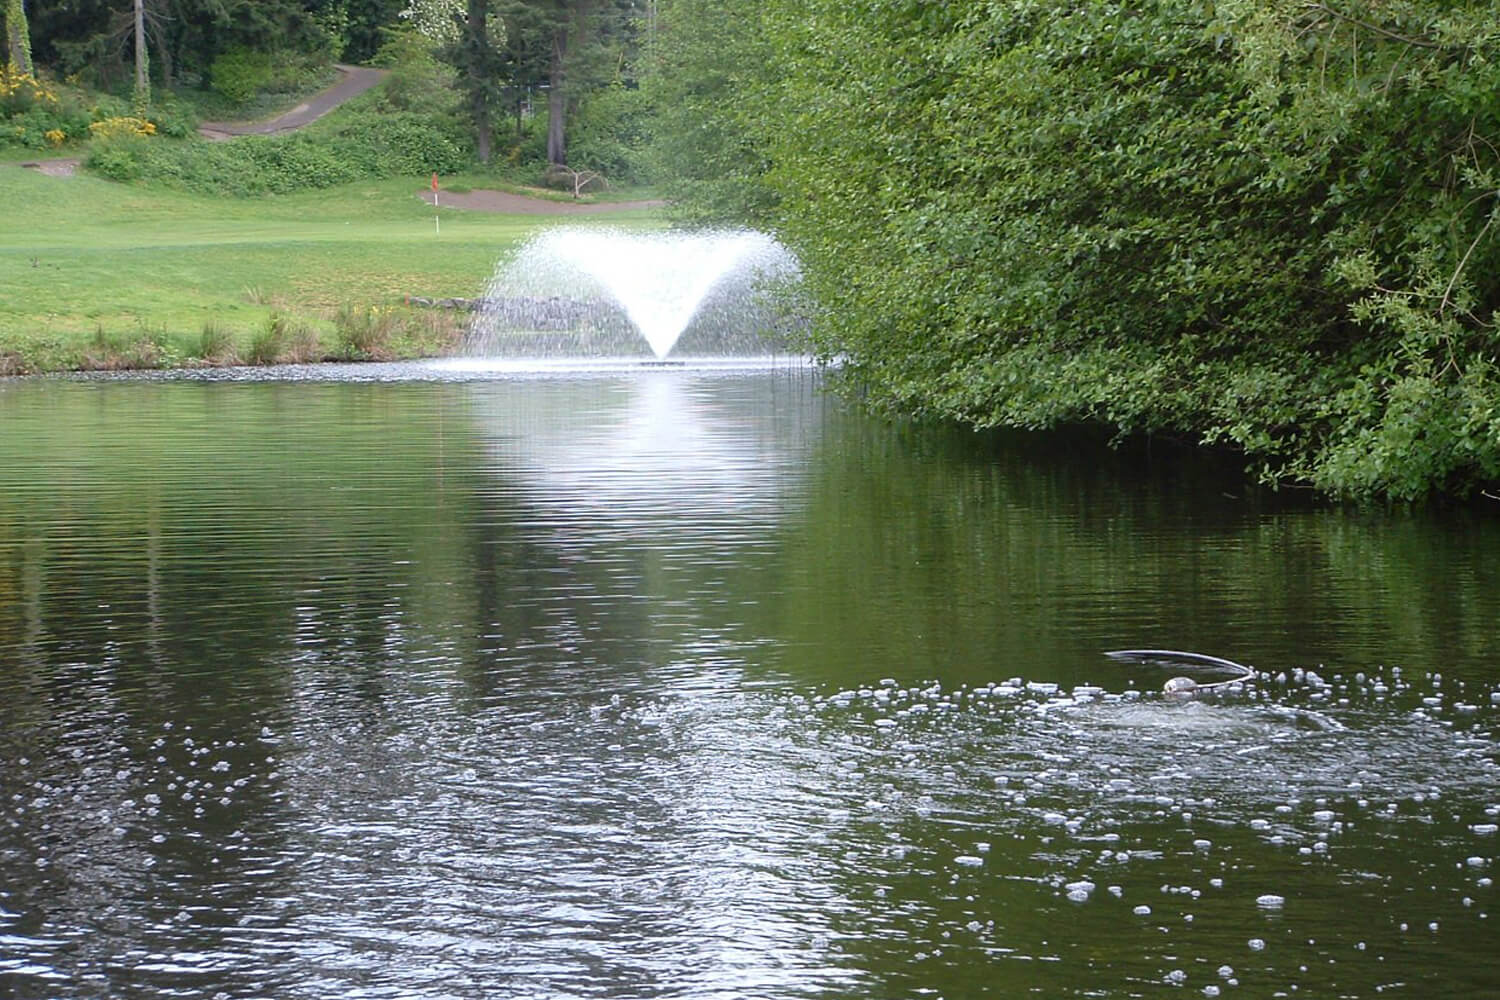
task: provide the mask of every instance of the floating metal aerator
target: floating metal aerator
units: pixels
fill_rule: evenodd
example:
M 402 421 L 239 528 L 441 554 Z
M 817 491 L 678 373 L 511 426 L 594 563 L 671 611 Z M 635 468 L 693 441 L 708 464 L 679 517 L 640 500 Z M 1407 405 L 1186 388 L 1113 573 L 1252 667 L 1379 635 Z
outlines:
M 1200 693 L 1242 683 L 1254 678 L 1258 674 L 1254 668 L 1220 657 L 1184 651 L 1152 649 L 1106 651 L 1104 655 L 1115 659 L 1167 665 L 1180 665 L 1220 671 L 1231 671 L 1235 675 L 1221 680 L 1201 682 L 1185 676 L 1172 677 L 1163 686 L 1163 692 L 1171 696 L 1190 697 Z

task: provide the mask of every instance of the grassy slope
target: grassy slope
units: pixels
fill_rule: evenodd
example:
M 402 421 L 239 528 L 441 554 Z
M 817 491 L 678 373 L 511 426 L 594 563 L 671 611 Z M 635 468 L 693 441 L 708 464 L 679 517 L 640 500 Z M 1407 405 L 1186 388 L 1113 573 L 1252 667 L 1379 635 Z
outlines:
M 424 179 L 397 179 L 262 199 L 224 199 L 124 186 L 85 176 L 56 178 L 17 168 L 0 168 L 0 200 L 8 220 L 0 229 L 0 361 L 9 356 L 10 369 L 41 370 L 79 366 L 103 342 L 117 343 L 147 337 L 167 347 L 166 360 L 195 357 L 206 321 L 227 329 L 237 343 L 245 346 L 275 312 L 307 322 L 332 344 L 331 318 L 337 307 L 395 304 L 405 296 L 477 296 L 499 257 L 533 232 L 558 220 L 442 210 L 441 236 L 434 233 L 434 210 L 413 197 Z M 590 224 L 651 224 L 651 213 L 626 211 L 591 217 Z

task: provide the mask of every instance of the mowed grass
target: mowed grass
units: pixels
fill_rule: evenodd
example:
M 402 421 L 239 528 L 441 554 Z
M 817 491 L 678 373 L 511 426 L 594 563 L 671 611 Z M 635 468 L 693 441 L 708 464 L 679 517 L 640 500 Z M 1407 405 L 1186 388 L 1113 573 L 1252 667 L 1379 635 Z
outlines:
M 454 350 L 468 315 L 407 308 L 404 297 L 471 298 L 481 294 L 498 261 L 543 227 L 574 223 L 557 217 L 502 215 L 440 208 L 440 234 L 434 230 L 434 208 L 415 197 L 426 178 L 396 179 L 259 199 L 225 199 L 116 184 L 84 175 L 58 178 L 15 167 L 0 167 L 0 373 L 74 368 L 148 366 L 209 360 L 252 360 L 253 346 L 275 324 L 303 331 L 301 358 L 310 352 L 322 356 L 413 356 Z M 651 211 L 624 210 L 588 217 L 586 225 L 658 226 Z M 347 336 L 349 316 L 382 315 L 380 343 Z

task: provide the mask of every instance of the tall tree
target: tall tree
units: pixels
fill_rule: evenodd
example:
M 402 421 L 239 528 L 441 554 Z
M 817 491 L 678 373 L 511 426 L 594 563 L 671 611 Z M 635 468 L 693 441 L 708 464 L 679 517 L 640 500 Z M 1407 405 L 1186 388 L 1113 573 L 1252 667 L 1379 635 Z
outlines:
M 654 109 L 653 156 L 656 170 L 673 179 L 677 211 L 698 223 L 768 223 L 777 196 L 765 181 L 770 162 L 761 127 L 764 109 L 778 105 L 774 91 L 781 71 L 777 46 L 767 30 L 765 4 L 715 0 L 666 0 L 648 9 L 645 87 Z
M 438 46 L 438 56 L 458 70 L 457 83 L 464 96 L 464 104 L 474 128 L 476 153 L 481 162 L 488 163 L 492 156 L 494 115 L 501 99 L 504 66 L 501 53 L 506 34 L 505 27 L 491 7 L 490 0 L 411 0 L 398 16 Z
M 461 63 L 465 69 L 462 85 L 466 92 L 475 131 L 476 153 L 481 163 L 489 163 L 492 153 L 493 131 L 493 112 L 497 102 L 497 88 L 496 71 L 498 67 L 497 48 L 490 30 L 489 0 L 468 0 L 461 36 L 462 58 Z
M 145 0 L 134 0 L 133 19 L 133 31 L 135 74 L 134 103 L 137 114 L 143 117 L 150 104 L 149 68 L 146 42 L 145 15 Z
M 8 64 L 13 69 L 25 73 L 31 73 L 33 68 L 29 30 L 23 0 L 7 0 L 5 19 L 7 42 Z
M 548 107 L 547 159 L 552 165 L 567 165 L 567 123 L 579 100 L 604 77 L 617 60 L 630 33 L 631 17 L 636 5 L 628 0 L 502 0 L 500 11 L 505 23 L 510 59 L 509 69 L 516 79 L 542 81 L 547 89 Z

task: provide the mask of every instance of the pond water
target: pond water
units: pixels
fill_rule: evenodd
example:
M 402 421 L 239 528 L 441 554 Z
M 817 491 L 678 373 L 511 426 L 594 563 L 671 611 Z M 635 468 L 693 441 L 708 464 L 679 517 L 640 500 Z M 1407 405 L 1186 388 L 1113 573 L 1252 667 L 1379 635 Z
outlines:
M 849 411 L 800 366 L 690 366 L 653 369 L 472 370 L 415 366 L 145 378 L 0 382 L 0 995 L 17 997 L 406 998 L 1381 996 L 1476 998 L 1500 994 L 1495 876 L 1500 808 L 1500 528 L 1493 510 L 1414 515 L 1331 512 L 1252 492 L 1180 452 L 1107 452 L 1059 437 L 1018 441 L 892 426 Z M 1101 655 L 1127 646 L 1197 650 L 1257 665 L 1264 674 L 1249 690 L 1180 703 L 1159 694 L 1166 672 Z

